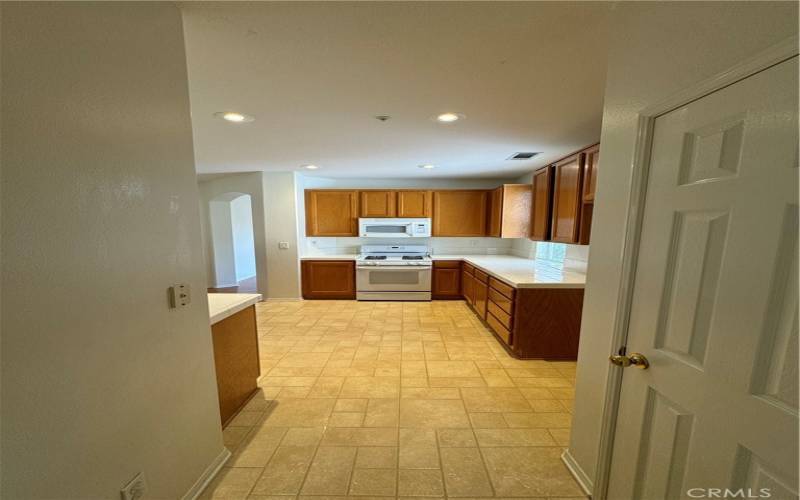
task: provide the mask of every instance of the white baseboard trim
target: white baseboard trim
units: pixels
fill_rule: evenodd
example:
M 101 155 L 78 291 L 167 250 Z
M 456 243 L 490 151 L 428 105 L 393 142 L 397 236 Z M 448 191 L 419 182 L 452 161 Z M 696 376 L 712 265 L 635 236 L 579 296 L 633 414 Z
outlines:
M 223 447 L 223 449 L 217 457 L 211 462 L 203 473 L 183 497 L 183 500 L 195 500 L 215 477 L 231 456 L 231 452 L 226 448 Z
M 571 455 L 568 448 L 561 455 L 562 461 L 566 466 L 581 488 L 588 497 L 592 498 L 593 484 L 587 475 Z

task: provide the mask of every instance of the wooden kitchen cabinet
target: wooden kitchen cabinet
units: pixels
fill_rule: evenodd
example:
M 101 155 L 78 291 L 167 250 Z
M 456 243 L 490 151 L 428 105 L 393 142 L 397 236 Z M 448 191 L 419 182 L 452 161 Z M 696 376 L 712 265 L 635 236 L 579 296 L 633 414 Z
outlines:
M 465 263 L 462 265 L 461 284 L 461 290 L 462 296 L 468 304 L 473 305 L 474 303 L 474 267 Z
M 488 298 L 489 276 L 485 273 L 475 268 L 474 274 L 473 289 L 473 307 L 477 315 L 482 319 L 486 319 L 487 302 Z
M 301 273 L 302 295 L 304 299 L 356 299 L 355 275 L 355 262 L 351 260 L 304 260 L 301 264 Z
M 599 161 L 599 144 L 586 149 L 584 159 L 585 167 L 580 222 L 580 230 L 579 243 L 583 245 L 588 245 L 590 241 L 594 203 L 597 180 Z
M 579 243 L 579 229 L 582 199 L 583 195 L 582 187 L 584 172 L 585 153 L 579 153 L 557 162 L 553 168 L 553 191 L 551 233 L 551 240 L 556 242 L 569 243 Z
M 306 231 L 307 236 L 358 236 L 359 199 L 359 192 L 354 190 L 305 190 L 305 199 Z
M 433 261 L 432 288 L 432 298 L 441 300 L 456 299 L 462 298 L 461 285 L 461 261 Z
M 487 235 L 487 214 L 488 190 L 447 190 L 447 191 L 433 191 L 433 236 L 453 236 L 457 237 L 482 236 Z
M 531 186 L 532 196 L 530 222 L 530 240 L 544 241 L 548 240 L 550 236 L 552 189 L 552 166 L 547 166 L 534 172 Z
M 419 190 L 401 190 L 397 192 L 397 217 L 406 218 L 428 218 L 432 217 L 432 192 Z
M 397 192 L 389 190 L 368 190 L 364 191 L 360 191 L 360 217 L 371 218 L 397 217 L 397 208 L 396 204 L 397 196 Z
M 528 237 L 530 233 L 531 210 L 532 194 L 530 184 L 505 184 L 490 192 L 489 225 L 488 235 L 493 237 L 506 238 L 521 238 Z

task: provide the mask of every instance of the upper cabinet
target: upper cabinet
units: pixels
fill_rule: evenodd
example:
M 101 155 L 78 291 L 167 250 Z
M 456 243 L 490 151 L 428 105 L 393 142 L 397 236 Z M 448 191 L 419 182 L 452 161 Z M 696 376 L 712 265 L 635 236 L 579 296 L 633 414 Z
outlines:
M 406 218 L 428 218 L 432 217 L 432 194 L 430 191 L 408 190 L 397 191 L 397 217 Z
M 397 208 L 396 204 L 397 198 L 397 192 L 388 190 L 369 190 L 365 191 L 360 191 L 360 217 L 369 218 L 397 217 Z
M 488 236 L 504 238 L 521 238 L 529 236 L 532 198 L 531 187 L 527 184 L 506 184 L 490 192 L 490 203 L 488 227 Z
M 599 145 L 595 145 L 585 151 L 585 166 L 581 214 L 580 234 L 579 239 L 580 244 L 589 244 L 591 233 L 592 220 L 599 161 Z
M 551 232 L 551 241 L 567 243 L 579 243 L 579 221 L 582 196 L 582 186 L 584 167 L 584 153 L 579 153 L 555 163 L 553 173 L 554 178 Z
M 433 236 L 453 236 L 457 237 L 472 236 L 487 236 L 487 208 L 489 191 L 483 190 L 447 190 L 447 191 L 433 191 Z
M 584 159 L 585 168 L 584 177 L 582 202 L 587 203 L 594 203 L 597 178 L 599 159 L 599 144 L 594 146 L 593 146 L 584 151 L 585 158 Z
M 358 236 L 358 202 L 359 192 L 354 190 L 305 190 L 306 223 L 306 236 Z
M 543 241 L 549 240 L 550 235 L 552 188 L 552 177 L 553 166 L 547 166 L 534 172 L 531 186 L 532 196 L 530 223 L 530 239 L 534 240 Z

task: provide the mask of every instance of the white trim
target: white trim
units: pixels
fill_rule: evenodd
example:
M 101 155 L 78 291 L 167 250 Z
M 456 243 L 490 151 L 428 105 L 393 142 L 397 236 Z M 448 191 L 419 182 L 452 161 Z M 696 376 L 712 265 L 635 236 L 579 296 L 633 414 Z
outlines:
M 231 452 L 227 448 L 223 447 L 223 449 L 220 453 L 208 466 L 197 480 L 182 498 L 184 500 L 196 500 L 203 491 L 219 472 L 231 456 Z
M 632 180 L 627 211 L 623 252 L 621 257 L 622 269 L 610 354 L 616 354 L 616 350 L 627 343 L 629 321 L 641 230 L 643 210 L 645 203 L 653 125 L 657 117 L 798 55 L 798 36 L 792 36 L 760 53 L 737 64 L 729 69 L 678 92 L 641 110 L 639 116 L 633 161 L 631 165 Z M 608 374 L 601 427 L 601 432 L 593 491 L 595 500 L 606 500 L 609 482 L 623 370 L 611 369 Z M 582 470 L 565 451 L 564 460 L 572 460 L 572 464 L 567 464 L 580 483 L 575 469 Z
M 214 283 L 216 284 L 212 287 L 210 288 L 225 288 L 236 287 L 238 286 L 238 282 L 234 282 L 233 284 L 226 284 Z
M 593 489 L 593 484 L 590 478 L 575 460 L 570 453 L 569 449 L 565 449 L 561 456 L 562 461 L 565 465 L 585 494 L 591 498 Z

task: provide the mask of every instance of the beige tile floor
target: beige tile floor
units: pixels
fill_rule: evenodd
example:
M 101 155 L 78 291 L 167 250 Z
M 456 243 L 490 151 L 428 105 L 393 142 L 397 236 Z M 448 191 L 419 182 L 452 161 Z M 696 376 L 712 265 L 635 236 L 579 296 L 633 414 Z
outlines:
M 224 431 L 224 439 L 233 456 L 203 494 L 203 498 L 242 498 L 283 499 L 313 497 L 385 497 L 484 498 L 488 497 L 585 498 L 559 458 L 568 441 L 576 363 L 512 359 L 462 301 L 410 303 L 334 301 L 288 301 L 257 304 L 262 373 L 259 392 Z

